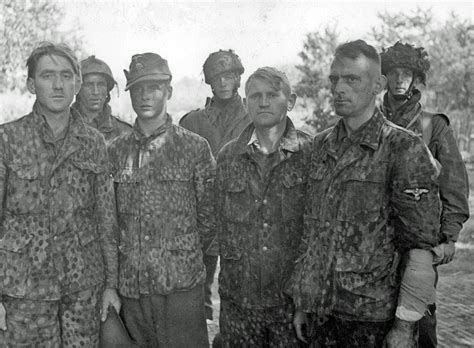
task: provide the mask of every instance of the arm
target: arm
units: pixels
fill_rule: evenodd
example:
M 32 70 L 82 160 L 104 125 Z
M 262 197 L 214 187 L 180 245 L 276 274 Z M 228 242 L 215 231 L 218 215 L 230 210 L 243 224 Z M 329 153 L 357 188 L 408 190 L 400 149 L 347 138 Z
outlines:
M 99 158 L 98 161 L 104 170 L 97 174 L 95 187 L 96 207 L 96 211 L 98 224 L 99 238 L 105 266 L 106 281 L 102 301 L 101 320 L 105 321 L 108 311 L 108 307 L 111 305 L 115 307 L 118 314 L 120 310 L 120 301 L 117 294 L 116 289 L 118 285 L 118 268 L 117 231 L 115 198 L 111 176 L 109 175 L 108 160 L 104 142 L 100 142 Z
M 194 178 L 194 183 L 196 195 L 196 199 L 197 225 L 202 245 L 204 252 L 208 248 L 210 244 L 215 237 L 216 233 L 216 226 L 214 206 L 214 191 L 215 169 L 215 161 L 213 157 L 209 145 L 204 141 L 200 146 L 198 157 L 195 167 Z
M 7 168 L 5 162 L 5 155 L 3 139 L 5 137 L 3 128 L 1 129 L 0 138 L 0 196 L 0 225 L 3 221 L 4 209 L 4 199 L 6 191 L 5 188 L 7 180 Z M 3 290 L 5 290 L 0 288 L 0 330 L 7 331 L 6 318 L 6 311 L 2 302 Z M 4 261 L 0 259 L 0 263 Z
M 444 118 L 435 115 L 433 121 L 433 140 L 430 145 L 430 149 L 435 157 L 440 163 L 442 167 L 439 178 L 439 188 L 442 205 L 441 222 L 441 234 L 443 243 L 456 241 L 463 224 L 469 217 L 469 205 L 468 203 L 469 191 L 467 172 L 456 142 L 453 131 Z

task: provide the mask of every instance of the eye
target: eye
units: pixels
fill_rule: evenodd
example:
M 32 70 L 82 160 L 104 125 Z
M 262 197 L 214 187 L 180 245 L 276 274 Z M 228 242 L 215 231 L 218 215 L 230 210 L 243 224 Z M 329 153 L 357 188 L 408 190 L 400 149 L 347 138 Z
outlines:
M 330 83 L 334 85 L 335 84 L 337 83 L 338 79 L 338 78 L 334 76 L 330 76 L 329 79 Z
M 69 73 L 63 73 L 62 76 L 63 78 L 69 80 L 73 78 L 73 74 Z

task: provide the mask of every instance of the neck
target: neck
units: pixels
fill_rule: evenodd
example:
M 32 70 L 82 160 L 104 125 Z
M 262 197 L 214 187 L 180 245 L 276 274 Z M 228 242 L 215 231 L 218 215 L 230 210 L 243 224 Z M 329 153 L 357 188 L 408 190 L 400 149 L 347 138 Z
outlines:
M 151 135 L 160 127 L 166 122 L 167 116 L 166 111 L 163 111 L 158 117 L 148 118 L 146 119 L 138 118 L 137 122 L 140 129 L 143 133 L 147 137 Z
M 281 137 L 282 137 L 286 127 L 286 118 L 284 121 L 273 127 L 269 128 L 260 128 L 256 127 L 255 129 L 258 140 L 263 151 L 268 154 L 274 152 L 277 148 L 279 144 Z
M 100 111 L 90 111 L 83 109 L 83 115 L 85 118 L 87 123 L 90 123 L 96 118 L 100 115 Z
M 69 122 L 70 112 L 69 107 L 66 111 L 59 113 L 43 113 L 47 123 L 53 132 L 55 136 L 62 132 L 67 126 Z
M 396 110 L 398 109 L 407 102 L 407 99 L 401 100 L 396 100 L 391 93 L 388 93 L 388 99 L 390 106 L 392 110 Z
M 373 116 L 375 107 L 375 103 L 372 103 L 370 107 L 366 109 L 366 111 L 362 114 L 356 117 L 352 117 L 342 118 L 349 136 L 354 132 L 356 131 Z

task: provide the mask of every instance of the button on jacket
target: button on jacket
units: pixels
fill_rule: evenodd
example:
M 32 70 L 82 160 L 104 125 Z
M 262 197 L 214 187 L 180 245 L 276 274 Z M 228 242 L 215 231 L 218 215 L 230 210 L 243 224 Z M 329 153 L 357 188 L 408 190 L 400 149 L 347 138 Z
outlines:
M 469 217 L 469 188 L 467 172 L 456 142 L 453 130 L 450 126 L 448 117 L 440 113 L 430 114 L 423 110 L 422 106 L 419 101 L 421 97 L 421 93 L 416 89 L 411 99 L 398 110 L 390 110 L 387 94 L 385 95 L 383 111 L 387 119 L 402 127 L 406 128 L 411 123 L 413 124 L 408 128 L 419 135 L 423 134 L 422 118 L 431 116 L 432 131 L 430 140 L 428 146 L 433 156 L 441 165 L 441 170 L 439 178 L 439 191 L 442 204 L 441 225 L 441 242 L 456 241 L 463 224 Z M 417 121 L 412 123 L 412 120 L 417 116 Z
M 265 308 L 288 304 L 288 296 L 283 293 L 285 284 L 292 272 L 303 228 L 303 215 L 305 186 L 307 179 L 306 172 L 311 146 L 310 136 L 295 129 L 290 119 L 287 117 L 287 126 L 277 151 L 273 154 L 275 158 L 266 174 L 261 172 L 260 156 L 255 156 L 256 148 L 255 143 L 250 143 L 254 129 L 253 124 L 249 125 L 238 138 L 227 144 L 219 153 L 216 183 L 218 230 L 218 237 L 221 261 L 221 267 L 219 277 L 219 292 L 221 299 L 233 302 L 245 308 Z
M 0 260 L 0 294 L 21 298 L 48 300 L 58 300 L 61 296 L 89 288 L 106 280 L 106 286 L 115 288 L 117 284 L 117 257 L 116 216 L 112 182 L 108 172 L 107 154 L 103 136 L 96 130 L 84 124 L 80 115 L 72 109 L 68 129 L 62 142 L 56 142 L 52 132 L 41 113 L 39 106 L 35 105 L 32 113 L 17 120 L 0 126 L 0 195 L 1 199 Z
M 399 283 L 397 270 L 401 253 L 413 248 L 430 249 L 438 243 L 440 205 L 438 196 L 437 179 L 438 172 L 433 158 L 420 138 L 386 120 L 380 112 L 376 111 L 372 118 L 350 137 L 346 134 L 342 119 L 336 126 L 316 135 L 313 146 L 305 209 L 305 228 L 302 246 L 303 253 L 297 262 L 289 289 L 297 307 L 306 312 L 331 315 L 351 320 L 366 321 L 383 321 L 392 319 L 397 303 Z
M 142 134 L 136 123 L 132 133 L 121 136 L 113 141 L 108 149 L 115 186 L 120 234 L 119 255 L 119 290 L 123 296 L 137 298 L 144 294 L 153 294 L 166 295 L 182 290 L 188 290 L 201 283 L 205 275 L 201 247 L 208 245 L 215 235 L 215 223 L 213 199 L 213 189 L 215 173 L 215 163 L 208 144 L 205 139 L 172 123 L 171 118 L 168 114 L 166 123 L 148 137 Z

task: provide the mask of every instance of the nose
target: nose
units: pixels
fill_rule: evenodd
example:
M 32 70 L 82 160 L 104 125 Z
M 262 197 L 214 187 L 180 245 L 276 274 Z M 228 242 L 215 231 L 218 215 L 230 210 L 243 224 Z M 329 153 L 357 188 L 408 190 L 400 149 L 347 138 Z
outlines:
M 344 93 L 344 84 L 343 79 L 338 79 L 337 81 L 332 84 L 332 90 L 333 94 L 339 94 Z
M 98 94 L 99 92 L 99 88 L 97 84 L 93 84 L 93 94 Z
M 260 99 L 260 107 L 262 107 L 263 108 L 268 106 L 269 104 L 269 98 L 267 96 L 263 95 Z
M 64 84 L 63 83 L 63 78 L 62 80 L 61 76 L 56 76 L 54 79 L 53 84 L 53 88 L 56 89 L 62 89 Z

